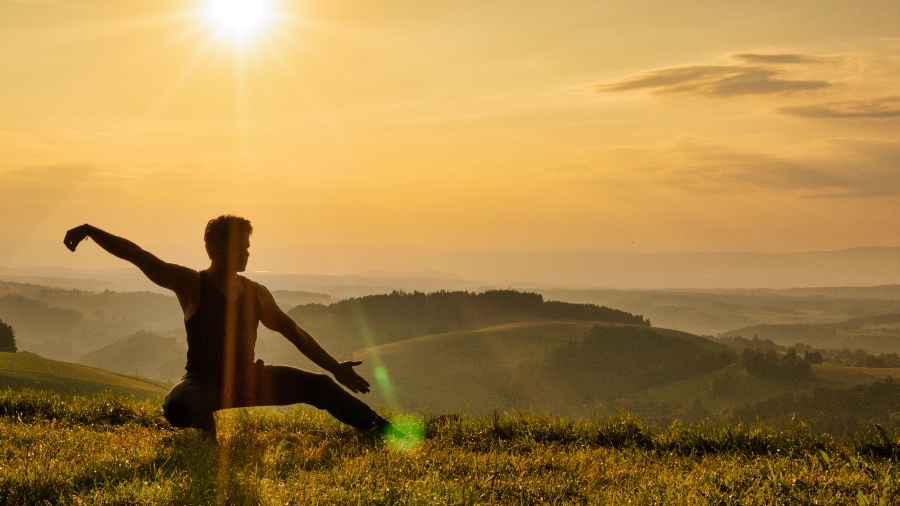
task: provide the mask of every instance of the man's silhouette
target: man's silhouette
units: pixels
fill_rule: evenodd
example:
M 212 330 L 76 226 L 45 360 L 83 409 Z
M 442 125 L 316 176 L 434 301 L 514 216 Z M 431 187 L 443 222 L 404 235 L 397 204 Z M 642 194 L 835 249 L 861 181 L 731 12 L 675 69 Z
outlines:
M 204 236 L 207 252 L 211 261 L 209 268 L 199 272 L 189 268 L 163 261 L 131 242 L 86 224 L 69 230 L 63 242 L 73 253 L 81 241 L 89 237 L 106 251 L 135 265 L 154 283 L 174 292 L 183 310 L 188 344 L 186 375 L 168 394 L 163 405 L 165 418 L 175 427 L 200 429 L 215 435 L 214 411 L 226 408 L 304 403 L 326 410 L 339 420 L 363 431 L 376 431 L 381 434 L 393 427 L 368 406 L 335 383 L 329 376 L 286 366 L 268 365 L 259 360 L 253 361 L 258 323 L 282 334 L 313 362 L 332 374 L 343 385 L 355 393 L 368 393 L 370 384 L 353 370 L 361 361 L 337 361 L 278 307 L 269 291 L 263 286 L 237 274 L 245 270 L 249 255 L 251 224 L 247 219 L 231 215 L 224 215 L 209 221 Z

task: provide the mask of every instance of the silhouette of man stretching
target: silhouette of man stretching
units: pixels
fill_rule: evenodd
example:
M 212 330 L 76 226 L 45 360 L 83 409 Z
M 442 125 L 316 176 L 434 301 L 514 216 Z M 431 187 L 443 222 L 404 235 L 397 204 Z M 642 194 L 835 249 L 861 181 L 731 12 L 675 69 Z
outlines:
M 355 393 L 368 393 L 370 384 L 353 370 L 361 361 L 337 361 L 277 306 L 271 294 L 265 287 L 237 274 L 245 270 L 249 255 L 251 224 L 247 219 L 231 215 L 224 215 L 207 222 L 204 238 L 207 252 L 211 261 L 210 267 L 200 272 L 178 265 L 165 262 L 131 242 L 87 224 L 68 230 L 64 240 L 66 247 L 74 252 L 81 241 L 89 237 L 106 251 L 135 265 L 154 283 L 174 292 L 183 310 L 188 344 L 186 375 L 167 395 L 163 407 L 165 418 L 175 427 L 200 429 L 215 436 L 214 411 L 227 408 L 304 403 L 326 410 L 337 419 L 362 431 L 386 432 L 393 427 L 364 403 L 339 386 L 328 376 L 291 367 L 264 364 L 261 360 L 253 361 L 258 323 L 282 334 L 313 362 L 332 374 L 343 385 Z

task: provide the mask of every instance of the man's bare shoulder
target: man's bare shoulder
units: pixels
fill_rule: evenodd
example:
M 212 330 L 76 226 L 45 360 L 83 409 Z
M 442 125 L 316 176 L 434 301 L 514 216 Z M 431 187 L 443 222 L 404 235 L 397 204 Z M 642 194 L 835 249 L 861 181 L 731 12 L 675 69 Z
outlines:
M 270 299 L 274 300 L 268 288 L 263 285 L 244 276 L 239 275 L 244 285 L 245 289 L 250 291 L 262 302 L 266 302 Z
M 238 276 L 241 280 L 245 287 L 248 287 L 255 290 L 267 290 L 265 286 L 242 275 L 238 274 Z

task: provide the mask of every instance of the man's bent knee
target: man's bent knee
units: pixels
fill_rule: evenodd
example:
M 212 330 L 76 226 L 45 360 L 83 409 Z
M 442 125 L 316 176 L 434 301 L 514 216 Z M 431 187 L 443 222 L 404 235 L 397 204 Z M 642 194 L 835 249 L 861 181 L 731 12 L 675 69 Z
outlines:
M 323 397 L 331 397 L 338 395 L 346 394 L 343 388 L 333 379 L 329 375 L 323 374 L 315 374 L 310 386 L 312 391 Z
M 163 415 L 172 426 L 178 428 L 195 428 L 208 431 L 215 431 L 215 423 L 212 410 L 204 403 L 203 392 L 183 381 L 175 386 L 168 394 L 163 404 Z

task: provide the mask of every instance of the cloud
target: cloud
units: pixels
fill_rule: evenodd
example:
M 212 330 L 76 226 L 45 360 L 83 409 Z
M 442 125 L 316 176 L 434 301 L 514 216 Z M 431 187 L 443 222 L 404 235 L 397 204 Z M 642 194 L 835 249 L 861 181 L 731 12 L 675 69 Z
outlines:
M 769 55 L 745 53 L 732 56 L 743 63 L 731 65 L 688 66 L 667 68 L 642 73 L 612 82 L 598 85 L 594 88 L 599 92 L 619 92 L 643 90 L 661 94 L 693 94 L 717 97 L 728 97 L 746 95 L 766 95 L 814 90 L 828 87 L 832 84 L 823 80 L 793 79 L 782 77 L 785 72 L 782 64 L 796 64 L 817 63 L 818 59 L 812 56 L 796 54 L 777 54 Z
M 779 112 L 790 115 L 808 118 L 864 119 L 900 118 L 900 96 L 888 96 L 867 100 L 855 100 L 840 102 L 833 102 L 803 106 L 786 107 L 779 109 Z

